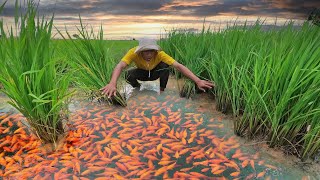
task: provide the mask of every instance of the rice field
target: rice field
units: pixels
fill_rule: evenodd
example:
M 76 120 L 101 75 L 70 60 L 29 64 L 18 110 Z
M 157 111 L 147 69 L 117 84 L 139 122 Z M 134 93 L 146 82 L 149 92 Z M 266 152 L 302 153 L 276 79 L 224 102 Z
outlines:
M 108 41 L 103 38 L 103 29 L 96 33 L 81 23 L 78 35 L 69 34 L 61 40 L 52 40 L 52 32 L 54 17 L 48 20 L 37 16 L 37 10 L 34 4 L 30 2 L 26 13 L 16 17 L 18 32 L 8 31 L 0 19 L 0 83 L 4 98 L 0 98 L 0 176 L 6 179 L 215 179 L 300 179 L 317 178 L 320 174 L 303 171 L 264 155 L 259 151 L 243 143 L 243 139 L 252 140 L 300 159 L 301 163 L 316 163 L 320 153 L 320 106 L 319 102 L 320 78 L 320 31 L 319 27 L 306 23 L 299 29 L 294 29 L 291 23 L 276 29 L 263 30 L 263 22 L 257 20 L 256 24 L 243 26 L 231 25 L 226 29 L 215 31 L 205 27 L 198 33 L 174 30 L 160 39 L 159 43 L 163 50 L 200 77 L 215 82 L 214 90 L 200 94 L 194 83 L 173 70 L 173 75 L 182 82 L 169 87 L 176 87 L 160 95 L 152 91 L 143 91 L 129 98 L 123 92 L 126 86 L 123 78 L 119 80 L 119 91 L 116 98 L 109 101 L 98 90 L 109 82 L 114 67 L 128 49 L 138 44 L 136 41 Z M 7 111 L 9 105 L 16 110 Z M 9 100 L 8 105 L 2 101 Z

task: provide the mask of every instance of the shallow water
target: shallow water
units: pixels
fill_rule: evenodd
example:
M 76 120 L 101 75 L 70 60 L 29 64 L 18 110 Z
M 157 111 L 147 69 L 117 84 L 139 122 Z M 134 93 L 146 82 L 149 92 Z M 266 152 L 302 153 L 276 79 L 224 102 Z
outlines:
M 52 152 L 48 145 L 42 145 L 38 139 L 29 133 L 27 128 L 19 121 L 24 119 L 21 115 L 11 111 L 9 106 L 4 103 L 0 107 L 1 126 L 0 153 L 1 175 L 8 178 L 42 178 L 47 179 L 58 178 L 77 179 L 114 178 L 119 179 L 140 178 L 144 179 L 191 178 L 210 179 L 214 177 L 220 179 L 300 179 L 308 178 L 317 179 L 317 175 L 304 172 L 288 164 L 253 146 L 248 146 L 244 144 L 243 140 L 233 135 L 232 122 L 224 115 L 215 111 L 213 100 L 205 95 L 197 95 L 194 100 L 188 100 L 184 98 L 179 98 L 175 86 L 160 94 L 156 86 L 150 84 L 142 87 L 152 87 L 148 88 L 141 88 L 142 91 L 135 90 L 130 92 L 131 96 L 128 100 L 127 108 L 109 106 L 88 101 L 82 98 L 74 99 L 69 107 L 71 111 L 68 134 L 61 140 L 57 151 Z

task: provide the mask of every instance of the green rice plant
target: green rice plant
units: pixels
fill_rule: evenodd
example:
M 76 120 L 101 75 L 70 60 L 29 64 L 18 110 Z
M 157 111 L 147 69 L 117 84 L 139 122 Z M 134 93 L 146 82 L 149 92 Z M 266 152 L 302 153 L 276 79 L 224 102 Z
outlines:
M 180 91 L 179 89 L 180 93 L 180 97 L 186 97 L 188 100 L 194 93 L 195 95 L 196 89 L 194 82 L 188 79 L 185 79 L 184 81 L 183 88 L 182 86 L 181 90 L 179 86 Z
M 175 44 L 179 43 L 181 40 L 182 38 L 180 37 L 184 35 L 181 33 L 180 33 L 181 31 L 173 29 L 174 30 L 170 30 L 167 34 L 162 34 L 160 35 L 160 39 L 159 44 L 162 50 L 164 51 L 176 60 L 179 58 L 179 54 L 178 53 L 175 49 Z M 170 67 L 170 72 L 180 78 L 181 78 L 181 76 L 175 69 L 171 68 Z
M 246 133 L 249 137 L 262 136 L 266 136 L 271 147 L 278 146 L 283 146 L 288 149 L 292 149 L 293 153 L 304 159 L 315 154 L 319 147 L 319 137 L 314 130 L 319 128 L 319 124 L 312 123 L 312 119 L 319 116 L 319 106 L 318 102 L 319 86 L 319 60 L 320 56 L 319 45 L 319 31 L 305 24 L 301 30 L 293 30 L 291 24 L 278 31 L 272 31 L 266 32 L 261 35 L 265 40 L 256 51 L 251 72 L 248 69 L 248 75 L 243 81 L 245 105 L 244 117 L 237 121 L 235 126 L 237 134 L 243 135 Z M 294 38 L 296 43 L 290 42 Z M 311 144 L 316 146 L 313 150 Z M 309 131 L 306 130 L 309 126 Z
M 208 28 L 207 32 L 203 26 L 201 33 L 197 34 L 192 32 L 182 31 L 178 31 L 174 30 L 170 32 L 167 39 L 163 39 L 160 43 L 161 47 L 173 57 L 181 63 L 190 69 L 195 75 L 199 77 L 203 74 L 204 70 L 203 64 L 201 62 L 208 56 L 209 52 L 209 48 L 207 48 L 211 46 L 210 36 L 210 32 Z M 183 86 L 180 90 L 180 96 L 189 98 L 196 93 L 196 87 L 195 83 L 188 79 L 185 79 L 185 82 Z M 181 77 L 180 73 L 175 73 L 177 78 Z
M 5 54 L 4 50 L 5 50 L 3 46 L 4 46 L 3 42 L 1 40 L 0 43 L 0 60 L 3 60 L 5 56 Z M 0 7 L 0 14 L 1 14 L 4 7 L 7 1 L 5 1 Z M 3 27 L 3 21 L 4 20 L 0 19 L 0 27 Z M 4 88 L 3 87 L 3 86 L 0 81 L 0 89 Z M 0 70 L 0 72 L 0 78 L 2 75 Z M 2 35 L 1 33 L 0 36 L 0 40 L 2 36 Z
M 250 30 L 246 25 L 242 26 L 232 26 L 218 32 L 212 35 L 212 39 L 213 43 L 211 48 L 210 57 L 207 62 L 205 62 L 204 66 L 210 78 L 215 82 L 216 86 L 214 89 L 216 97 L 217 109 L 225 113 L 230 109 L 232 109 L 234 115 L 239 116 L 243 111 L 243 94 L 241 90 L 243 76 L 247 76 L 247 72 L 251 67 L 251 60 L 252 52 L 258 46 L 253 42 L 257 41 L 253 38 L 256 38 L 255 34 L 258 34 L 260 27 L 259 21 L 257 21 L 255 25 Z M 248 37 L 249 34 L 253 36 Z
M 296 140 L 296 138 L 300 139 L 300 133 L 306 134 L 305 130 L 313 116 L 318 115 L 319 111 L 318 97 L 319 91 L 320 49 L 319 51 L 320 42 L 319 36 L 320 32 L 318 27 L 311 27 L 305 24 L 305 26 L 299 32 L 292 32 L 296 40 L 296 44 L 289 45 L 292 49 L 290 54 L 284 60 L 285 66 L 281 65 L 287 70 L 280 68 L 282 73 L 278 73 L 279 79 L 281 79 L 283 87 L 278 85 L 278 89 L 282 90 L 281 95 L 276 93 L 278 99 L 274 113 L 272 128 L 271 145 L 278 143 L 282 143 L 287 140 L 291 141 Z
M 66 29 L 67 36 L 71 40 L 66 40 L 67 38 L 63 36 L 61 32 L 59 31 L 68 44 L 66 49 L 71 50 L 67 53 L 69 60 L 70 66 L 76 69 L 76 73 L 75 80 L 78 86 L 88 92 L 92 98 L 97 98 L 99 102 L 104 101 L 117 105 L 126 106 L 126 99 L 117 91 L 115 96 L 110 99 L 106 97 L 101 93 L 100 89 L 110 82 L 112 75 L 114 69 L 118 62 L 113 57 L 110 50 L 106 45 L 106 42 L 103 38 L 103 31 L 102 26 L 96 36 L 92 27 L 90 31 L 83 23 L 80 16 L 80 27 L 77 27 L 79 35 L 77 39 L 73 39 Z
M 0 80 L 4 87 L 3 92 L 12 100 L 8 102 L 25 116 L 31 130 L 38 137 L 45 143 L 56 143 L 59 137 L 65 133 L 65 129 L 63 124 L 63 120 L 67 120 L 67 100 L 71 97 L 72 93 L 68 92 L 68 87 L 71 76 L 70 74 L 63 74 L 57 71 L 57 62 L 53 57 L 54 50 L 50 45 L 51 33 L 54 16 L 47 22 L 44 17 L 40 18 L 37 14 L 36 4 L 32 1 L 27 1 L 27 9 L 25 14 L 15 15 L 17 34 L 15 34 L 13 28 L 9 30 L 4 29 L 2 20 L 0 26 L 1 37 L 0 41 L 1 43 L 0 50 L 1 54 L 0 67 L 0 71 L 1 75 Z M 18 1 L 16 1 L 16 10 L 18 13 Z
M 261 137 L 269 141 L 270 147 L 281 146 L 303 159 L 314 156 L 319 149 L 320 138 L 318 132 L 320 125 L 320 121 L 315 121 L 319 115 L 319 69 L 320 49 L 319 28 L 317 27 L 304 24 L 301 29 L 294 29 L 291 21 L 280 29 L 272 29 L 268 31 L 263 31 L 260 23 L 258 20 L 255 25 L 250 27 L 245 24 L 244 26 L 231 26 L 227 29 L 213 34 L 211 38 L 214 43 L 211 47 L 211 54 L 207 61 L 203 63 L 210 77 L 216 83 L 215 92 L 217 105 L 218 109 L 224 112 L 232 108 L 233 115 L 237 117 L 234 122 L 236 135 L 246 136 L 250 138 Z

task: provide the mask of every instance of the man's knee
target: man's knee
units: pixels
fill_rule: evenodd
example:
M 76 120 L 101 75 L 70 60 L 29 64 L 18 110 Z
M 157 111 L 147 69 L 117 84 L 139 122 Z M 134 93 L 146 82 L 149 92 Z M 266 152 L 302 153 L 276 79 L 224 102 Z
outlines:
M 134 87 L 138 87 L 140 86 L 140 82 L 139 84 L 137 80 L 138 79 L 138 75 L 136 71 L 136 69 L 132 68 L 134 69 L 128 69 L 125 73 L 125 77 L 126 81 Z
M 129 79 L 136 79 L 136 77 L 135 77 L 137 73 L 136 74 L 136 69 L 134 68 L 129 68 L 131 69 L 127 69 L 125 72 L 125 78 L 127 79 L 131 78 Z

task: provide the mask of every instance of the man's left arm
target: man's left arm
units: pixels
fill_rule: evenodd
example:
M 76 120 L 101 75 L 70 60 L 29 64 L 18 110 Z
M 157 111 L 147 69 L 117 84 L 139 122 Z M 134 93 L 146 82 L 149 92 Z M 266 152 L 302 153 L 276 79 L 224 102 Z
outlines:
M 207 88 L 211 89 L 214 85 L 214 84 L 208 81 L 204 80 L 202 80 L 192 73 L 188 68 L 181 64 L 176 61 L 173 61 L 175 62 L 171 65 L 179 71 L 184 75 L 194 81 L 197 85 L 199 89 L 205 92 L 205 88 Z

